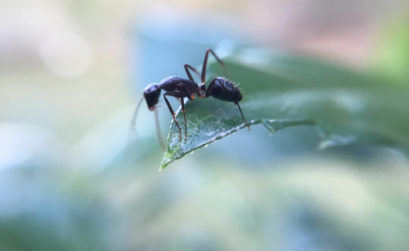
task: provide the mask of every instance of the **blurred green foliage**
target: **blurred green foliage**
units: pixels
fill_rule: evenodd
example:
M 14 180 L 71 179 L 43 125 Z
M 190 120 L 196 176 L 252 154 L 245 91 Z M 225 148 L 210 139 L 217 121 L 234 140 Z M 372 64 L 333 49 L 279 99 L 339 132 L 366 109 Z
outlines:
M 383 27 L 379 35 L 379 38 L 377 44 L 377 48 L 374 54 L 374 67 L 378 74 L 382 74 L 396 81 L 398 81 L 404 84 L 408 84 L 409 74 L 408 70 L 409 62 L 409 16 L 401 16 L 399 15 L 392 20 L 389 20 Z
M 136 166 L 106 170 L 91 175 L 69 172 L 51 174 L 43 169 L 38 169 L 39 176 L 19 171 L 7 176 L 10 184 L 22 184 L 8 192 L 8 201 L 3 198 L 0 230 L 0 250 L 7 250 L 252 250 L 369 250 L 374 251 L 391 250 L 404 250 L 409 244 L 407 237 L 409 222 L 407 217 L 409 196 L 407 167 L 394 156 L 390 162 L 391 154 L 382 153 L 376 160 L 365 163 L 351 161 L 344 158 L 340 161 L 333 159 L 296 159 L 273 168 L 267 163 L 255 170 L 232 159 L 228 160 L 217 155 L 200 163 L 192 161 L 181 160 L 178 167 L 159 173 L 151 168 L 152 162 L 142 161 Z M 6 215 L 4 209 L 6 205 L 10 208 Z

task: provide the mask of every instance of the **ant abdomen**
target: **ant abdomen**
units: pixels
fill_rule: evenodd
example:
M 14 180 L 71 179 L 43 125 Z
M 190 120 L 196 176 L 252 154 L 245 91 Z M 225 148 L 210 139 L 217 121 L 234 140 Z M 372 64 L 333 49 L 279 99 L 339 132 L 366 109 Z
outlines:
M 238 103 L 242 99 L 242 95 L 237 85 L 230 81 L 224 78 L 220 77 L 216 77 L 209 85 L 208 89 L 206 91 L 206 97 L 210 96 L 226 101 Z

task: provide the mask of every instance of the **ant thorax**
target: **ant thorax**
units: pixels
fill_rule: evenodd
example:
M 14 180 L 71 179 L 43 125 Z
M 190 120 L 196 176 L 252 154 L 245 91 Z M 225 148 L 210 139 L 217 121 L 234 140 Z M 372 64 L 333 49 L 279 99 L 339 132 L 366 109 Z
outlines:
M 164 79 L 158 84 L 159 88 L 169 92 L 170 91 L 178 91 L 183 93 L 187 96 L 192 96 L 190 95 L 196 92 L 197 92 L 199 87 L 198 87 L 197 83 L 194 82 L 190 80 L 178 77 L 169 77 Z

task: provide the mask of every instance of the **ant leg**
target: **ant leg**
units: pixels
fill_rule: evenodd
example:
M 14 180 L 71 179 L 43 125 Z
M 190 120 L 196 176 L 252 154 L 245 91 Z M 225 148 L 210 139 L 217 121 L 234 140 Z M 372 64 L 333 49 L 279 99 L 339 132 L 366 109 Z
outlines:
M 165 97 L 170 94 L 165 93 L 163 96 L 166 103 L 170 112 L 171 112 L 173 119 L 179 130 L 180 139 L 181 141 L 182 137 L 181 134 L 182 136 L 181 128 L 178 123 L 175 117 L 175 113 L 172 108 L 167 98 Z
M 237 105 L 243 120 L 246 124 L 248 128 L 249 131 L 250 129 L 250 125 L 245 118 L 242 111 L 240 106 L 238 102 L 235 102 L 236 106 Z
M 195 82 L 190 72 L 189 73 L 189 69 L 196 73 L 200 79 L 200 74 L 195 68 L 188 64 L 185 64 L 184 67 L 186 72 L 188 76 L 191 81 Z
M 185 112 L 184 102 L 183 98 L 180 99 L 182 110 L 184 117 L 185 133 L 185 141 L 187 138 L 187 124 Z
M 164 143 L 161 133 L 159 122 L 158 113 L 157 108 L 154 109 L 155 117 L 155 127 L 157 136 L 162 150 L 165 151 L 166 151 L 165 143 Z
M 208 49 L 206 52 L 205 57 L 203 62 L 201 80 L 202 84 L 206 83 L 205 82 L 206 73 L 207 65 L 207 64 L 209 53 L 210 53 L 215 57 L 218 62 L 223 68 L 224 71 L 226 75 L 228 75 L 227 72 L 224 62 L 222 61 L 212 49 Z

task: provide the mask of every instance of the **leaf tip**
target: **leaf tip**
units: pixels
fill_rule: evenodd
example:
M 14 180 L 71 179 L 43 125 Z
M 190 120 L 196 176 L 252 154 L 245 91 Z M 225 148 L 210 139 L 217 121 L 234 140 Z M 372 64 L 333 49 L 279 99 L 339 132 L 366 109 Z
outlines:
M 168 151 L 164 153 L 164 155 L 160 165 L 159 171 L 161 171 L 167 167 L 172 161 L 173 163 L 173 153 Z

